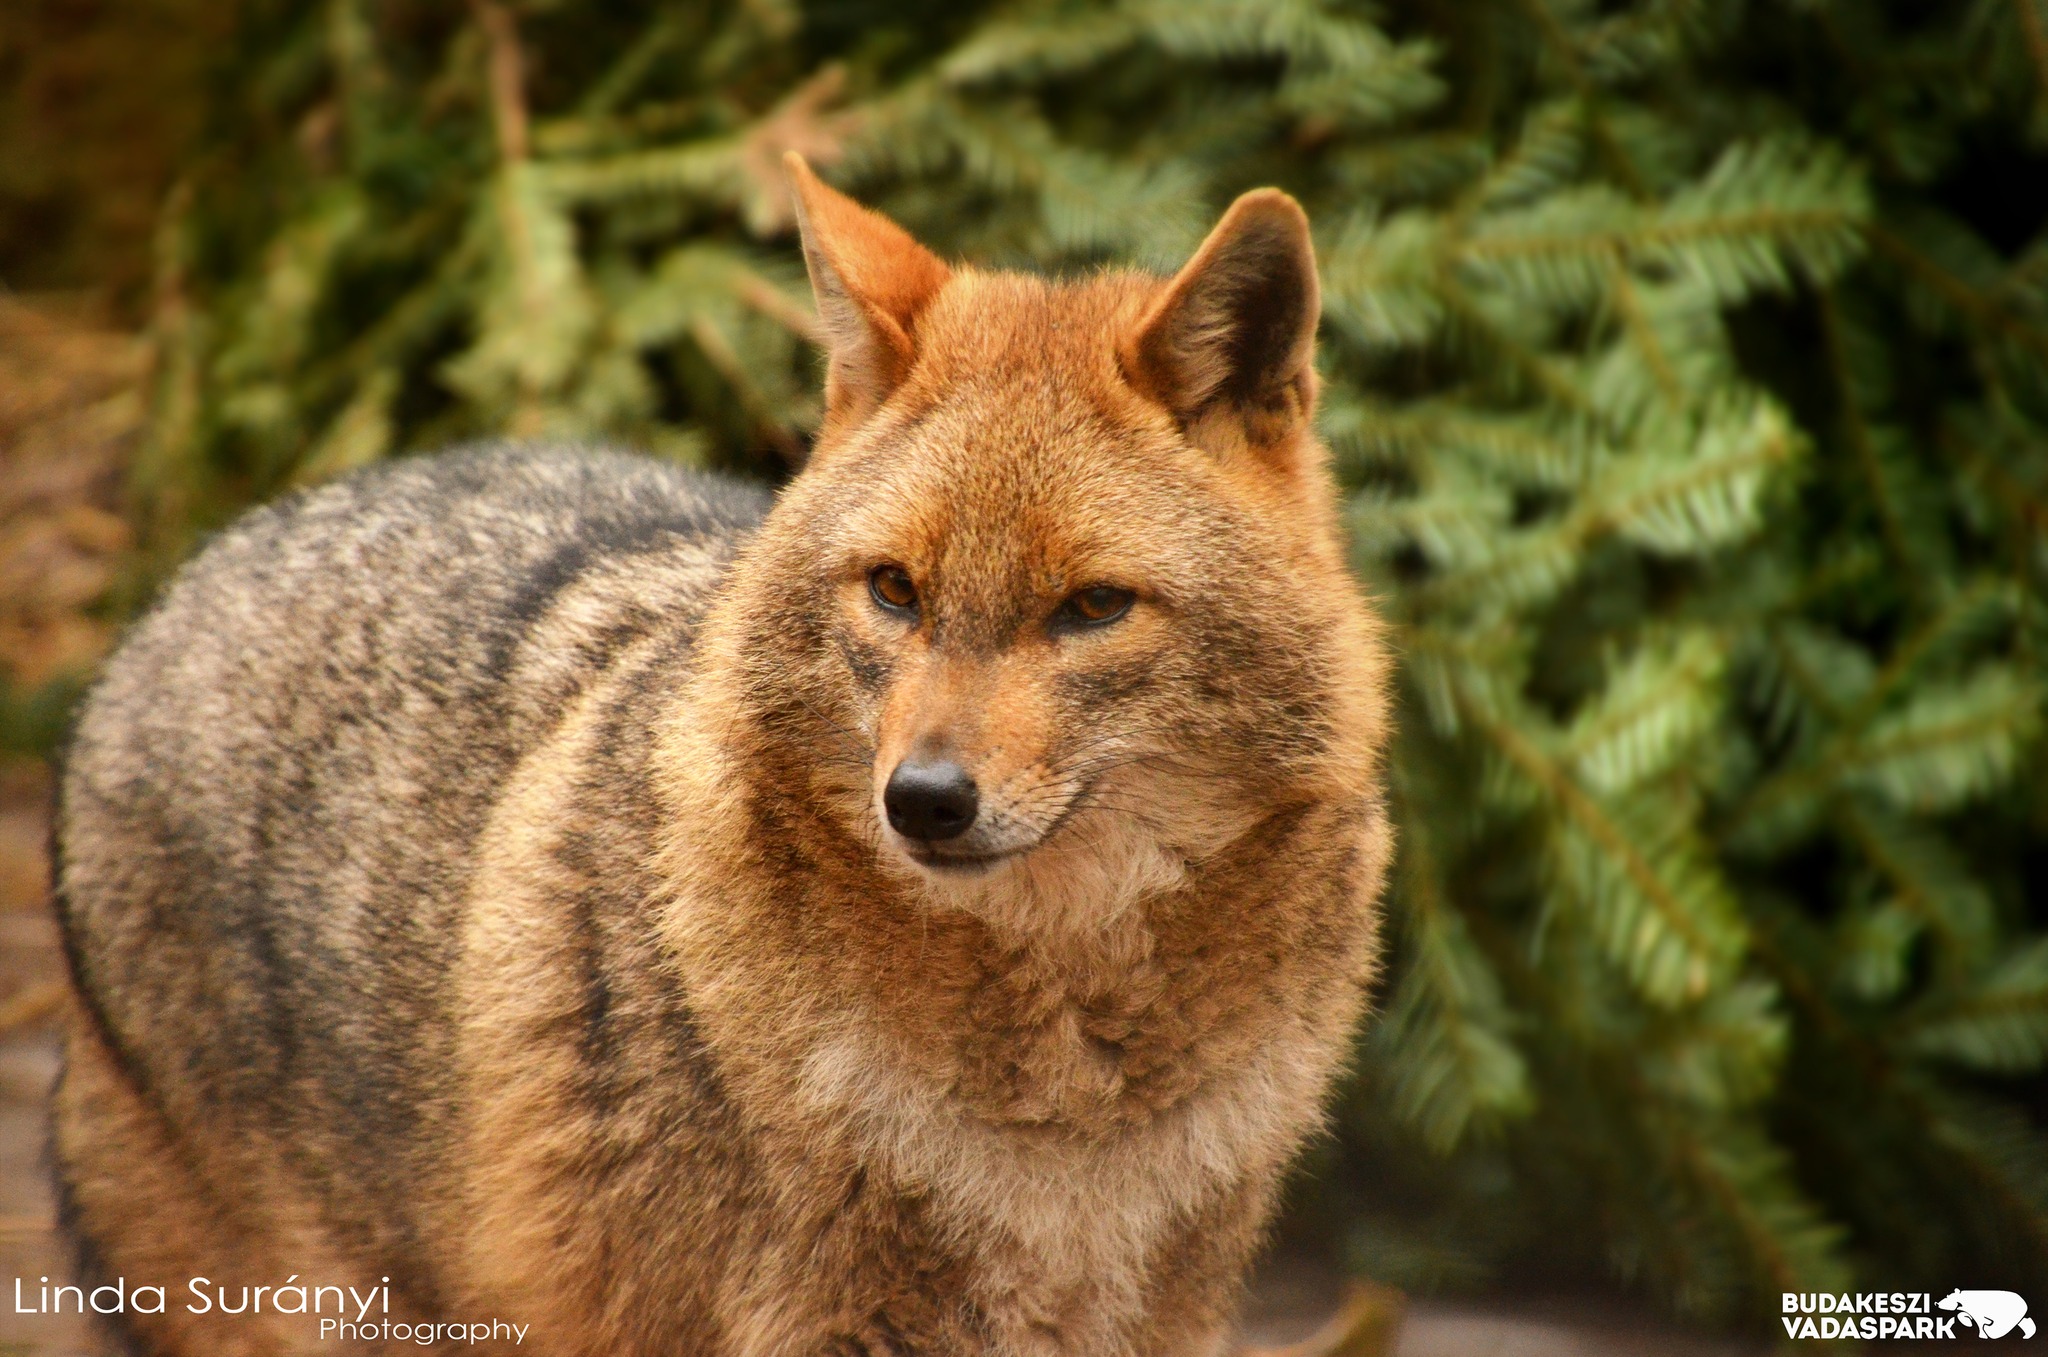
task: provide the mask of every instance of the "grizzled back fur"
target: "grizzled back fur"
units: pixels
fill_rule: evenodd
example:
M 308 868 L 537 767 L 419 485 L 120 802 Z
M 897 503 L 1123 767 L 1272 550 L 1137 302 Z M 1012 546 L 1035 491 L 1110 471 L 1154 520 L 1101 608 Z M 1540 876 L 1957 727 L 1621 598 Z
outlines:
M 395 1315 L 531 1323 L 523 1350 L 563 1354 L 1216 1354 L 1285 1162 L 1310 1130 L 1364 999 L 1391 836 L 1380 795 L 1386 657 L 1345 569 L 1326 455 L 1311 434 L 1316 278 L 1300 208 L 1273 191 L 1245 195 L 1174 279 L 1116 272 L 1070 283 L 953 267 L 791 164 L 830 361 L 826 423 L 810 465 L 779 497 L 605 452 L 496 447 L 400 464 L 257 511 L 208 548 L 129 638 L 87 704 L 63 786 L 60 886 L 80 1010 L 58 1099 L 56 1151 L 74 1223 L 106 1269 L 142 1281 L 389 1283 Z M 309 1319 L 136 1318 L 146 1351 L 281 1353 L 316 1347 Z M 904 800 L 936 768 L 958 804 L 940 829 Z
M 382 1246 L 411 1248 L 408 1209 L 426 1181 L 451 1040 L 449 978 L 459 952 L 461 884 L 508 772 L 546 736 L 584 687 L 651 631 L 682 644 L 734 548 L 767 509 L 765 492 L 605 450 L 482 448 L 398 464 L 255 511 L 214 542 L 131 633 L 93 692 L 67 755 L 61 824 L 63 927 L 80 994 L 101 1038 L 168 1115 L 239 1138 L 254 1128 L 322 1165 L 334 1216 Z

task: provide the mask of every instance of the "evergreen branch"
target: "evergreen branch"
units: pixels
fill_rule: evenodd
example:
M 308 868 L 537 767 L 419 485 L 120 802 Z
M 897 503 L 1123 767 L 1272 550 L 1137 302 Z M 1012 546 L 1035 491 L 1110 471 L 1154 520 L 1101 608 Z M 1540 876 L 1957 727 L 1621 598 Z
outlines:
M 2039 727 L 2041 694 L 2035 685 L 2000 665 L 1986 665 L 1968 679 L 1949 688 L 1930 688 L 1898 712 L 1872 722 L 1858 737 L 1844 743 L 1831 759 L 1842 779 L 1871 787 L 1904 807 L 1923 810 L 1949 807 L 2004 781 L 2016 762 L 2021 748 Z
M 1533 1103 L 1525 1062 L 1505 1030 L 1507 1017 L 1496 980 L 1482 955 L 1470 944 L 1460 915 L 1443 897 L 1437 865 L 1425 830 L 1419 828 L 1404 840 L 1403 908 L 1409 960 L 1375 1041 L 1387 1064 L 1390 1089 L 1399 1115 L 1417 1129 L 1427 1146 L 1440 1155 L 1451 1153 L 1473 1130 L 1526 1114 Z M 1410 816 L 1404 822 L 1417 827 L 1422 821 Z
M 1699 430 L 1691 459 L 1637 457 L 1614 460 L 1573 513 L 1582 537 L 1608 529 L 1647 548 L 1668 555 L 1698 554 L 1740 538 L 1758 526 L 1761 498 L 1769 473 L 1790 458 L 1794 446 L 1789 428 L 1775 406 L 1763 401 L 1710 413 Z
M 2048 1152 L 2037 1129 L 2016 1109 L 1971 1096 L 1955 1088 L 1919 1081 L 1907 1103 L 1923 1126 L 1926 1137 L 1958 1161 L 1972 1183 L 1967 1197 L 1976 1212 L 1998 1208 L 2008 1227 L 2038 1255 L 2048 1247 Z
M 1835 972 L 1846 992 L 1873 1003 L 1894 999 L 1909 982 L 1909 952 L 1925 932 L 1927 910 L 1896 899 L 1881 904 L 1854 910 L 1837 921 L 1833 934 L 1836 956 Z
M 1478 175 L 1487 160 L 1483 145 L 1469 132 L 1451 130 L 1363 144 L 1340 141 L 1331 147 L 1327 160 L 1333 183 L 1370 202 L 1383 204 L 1408 200 L 1426 200 L 1468 183 Z
M 1742 929 L 1732 917 L 1715 918 L 1710 927 L 1697 902 L 1684 900 L 1607 812 L 1521 730 L 1495 716 L 1460 682 L 1458 691 L 1464 711 L 1514 767 L 1539 788 L 1547 800 L 1614 865 L 1649 911 L 1623 933 L 1604 937 L 1616 959 L 1651 998 L 1666 1004 L 1702 997 L 1742 949 Z
M 552 159 L 587 157 L 645 144 L 708 121 L 709 103 L 703 97 L 693 96 L 634 108 L 629 112 L 614 115 L 584 114 L 553 118 L 536 123 L 531 134 L 536 156 Z
M 1930 1005 L 1902 1020 L 1900 1035 L 1911 1048 L 1925 1054 L 1943 1057 L 1974 1069 L 2001 1074 L 2026 1074 L 2048 1065 L 2048 938 L 2040 940 L 2004 959 L 1980 983 L 1966 991 Z
M 1688 55 L 1705 54 L 1733 28 L 1729 8 L 1696 0 L 1660 0 L 1631 11 L 1622 11 L 1604 16 L 1587 30 L 1579 43 L 1588 69 L 1604 84 L 1643 79 L 1659 70 L 1671 68 Z
M 1999 466 L 1977 446 L 1967 443 L 1959 444 L 1951 432 L 1945 430 L 1940 439 L 1941 447 L 1992 492 L 1992 502 L 2013 509 L 2037 536 L 2048 537 L 2048 497 L 2043 497 Z
M 1940 1105 L 1945 1101 L 1924 1077 L 1905 1067 L 1895 1046 L 1880 1044 L 1848 1022 L 1843 1013 L 1814 986 L 1804 968 L 1793 962 L 1776 930 L 1763 919 L 1751 939 L 1752 953 L 1773 975 L 1820 1042 L 1827 1057 L 1860 1079 L 1869 1092 L 1864 1104 L 1902 1116 L 1913 1125 L 1921 1142 L 1942 1147 L 1975 1185 L 1972 1201 L 2004 1205 L 2008 1217 L 2023 1228 L 2038 1255 L 2048 1251 L 2048 1215 L 2040 1202 L 2017 1190 L 2000 1156 L 1988 1152 L 1982 1140 Z
M 1444 218 L 1444 226 L 1451 235 L 1461 235 L 1469 230 L 1472 216 L 1483 211 L 1517 206 L 1568 185 L 1582 169 L 1586 133 L 1580 106 L 1560 100 L 1532 111 L 1523 121 L 1520 137 L 1506 154 L 1495 157 L 1484 174 L 1459 195 Z
M 1726 652 L 1716 637 L 1692 630 L 1668 645 L 1644 645 L 1612 676 L 1596 700 L 1589 701 L 1576 716 L 1557 752 L 1560 760 L 1603 794 L 1617 794 L 1663 772 L 1711 727 L 1717 714 L 1714 701 Z
M 1724 1087 L 1712 1096 L 1700 1098 L 1697 1079 L 1656 1077 L 1657 1043 L 1634 1024 L 1600 1023 L 1574 1037 L 1570 1058 L 1590 1064 L 1592 1090 L 1614 1101 L 1611 1115 L 1588 1114 L 1594 1099 L 1581 1096 L 1570 1101 L 1572 1119 L 1594 1122 L 1594 1134 L 1640 1141 L 1654 1162 L 1643 1167 L 1670 1175 L 1689 1215 L 1733 1233 L 1756 1277 L 1766 1278 L 1772 1290 L 1839 1289 L 1848 1285 L 1842 1233 L 1800 1191 L 1783 1150 L 1770 1142 L 1746 1111 L 1777 1085 L 1788 1025 L 1773 1016 L 1778 990 L 1758 981 L 1714 989 L 1698 1004 L 1653 1015 L 1651 1024 L 1691 1031 L 1704 1019 L 1699 1045 L 1717 1057 L 1714 1026 L 1741 1040 L 1766 1030 L 1761 1062 L 1738 1093 Z M 1585 1021 L 1575 1011 L 1584 985 L 1524 971 L 1518 974 L 1524 988 L 1554 1011 L 1538 1029 L 1555 1033 Z M 1703 1256 L 1673 1268 L 1681 1304 L 1705 1311 L 1719 1299 L 1704 1282 L 1718 1268 Z M 1644 1195 L 1651 1189 L 1628 1179 L 1622 1192 Z M 1693 1248 L 1682 1240 L 1669 1247 Z
M 1433 545 L 1448 568 L 1419 588 L 1420 600 L 1428 604 L 1501 611 L 1528 609 L 1555 597 L 1580 570 L 1587 521 L 1575 518 L 1518 531 L 1506 527 L 1507 502 L 1495 501 L 1490 514 L 1476 495 L 1471 501 L 1434 504 L 1427 501 L 1405 503 L 1398 521 L 1426 548 Z M 1436 509 L 1433 519 L 1423 516 Z
M 1834 727 L 1846 723 L 1848 714 L 1866 702 L 1877 681 L 1877 667 L 1866 649 L 1850 640 L 1805 624 L 1787 623 L 1774 628 L 1769 636 L 1774 656 L 1788 678 L 1796 684 L 1804 701 Z
M 1527 379 L 1544 397 L 1577 414 L 1592 415 L 1594 406 L 1583 390 L 1552 361 L 1508 336 L 1460 284 L 1447 276 L 1438 280 L 1437 294 L 1447 315 L 1466 333 L 1480 341 L 1510 364 L 1514 371 Z
M 1321 263 L 1329 318 L 1347 326 L 1367 345 L 1409 346 L 1429 342 L 1443 326 L 1446 310 L 1427 258 L 1429 234 L 1427 219 L 1417 213 L 1402 213 L 1384 221 L 1363 212 L 1352 217 Z
M 154 230 L 148 370 L 144 378 L 152 414 L 130 470 L 130 493 L 138 500 L 145 544 L 168 561 L 186 546 L 191 523 L 198 517 L 193 501 L 206 479 L 198 428 L 204 415 L 204 332 L 202 319 L 195 311 L 190 289 L 194 184 L 188 176 L 173 184 Z
M 1962 803 L 2005 780 L 2041 723 L 2041 693 L 2037 686 L 2004 666 L 1991 664 L 1961 682 L 1927 690 L 1910 705 L 1864 727 L 1839 731 L 1815 757 L 1782 769 L 1750 794 L 1729 820 L 1731 836 L 1790 800 L 1856 787 L 1874 790 L 1905 810 L 1927 812 Z
M 2037 117 L 2048 111 L 2048 23 L 2044 21 L 2036 0 L 2011 0 L 2023 38 L 2023 44 L 2035 82 L 2034 101 Z
M 667 57 L 685 38 L 685 10 L 680 8 L 662 9 L 580 99 L 576 109 L 576 119 L 585 124 L 608 115 L 646 80 L 658 63 Z
M 1741 538 L 1756 526 L 1761 494 L 1768 473 L 1791 454 L 1788 432 L 1773 406 L 1759 403 L 1705 422 L 1691 458 L 1636 456 L 1610 459 L 1569 514 L 1521 531 L 1504 528 L 1505 503 L 1481 491 L 1403 505 L 1397 515 L 1450 569 L 1421 588 L 1431 602 L 1464 606 L 1483 599 L 1493 607 L 1523 608 L 1555 596 L 1577 572 L 1585 544 L 1609 532 L 1662 555 L 1698 555 Z
M 744 196 L 742 160 L 746 147 L 744 136 L 717 137 L 649 150 L 617 154 L 596 159 L 542 162 L 547 187 L 561 202 L 580 207 L 606 206 L 637 198 L 671 195 L 696 197 L 718 205 L 737 205 Z
M 1975 577 L 1893 647 L 1892 652 L 1870 684 L 1868 692 L 1843 718 L 1846 725 L 1861 727 L 1904 690 L 1923 667 L 1948 652 L 1950 647 L 1980 636 L 2016 611 L 2015 590 L 2009 581 L 1987 576 Z
M 709 317 L 700 313 L 689 320 L 689 333 L 705 357 L 725 380 L 762 433 L 774 447 L 787 467 L 800 468 L 806 456 L 803 445 L 779 418 L 774 403 L 767 399 L 752 379 L 734 346 Z
M 348 404 L 333 418 L 288 480 L 295 486 L 315 484 L 378 461 L 388 453 L 393 442 L 391 411 L 399 390 L 399 376 L 395 369 L 383 368 L 367 375 Z
M 1513 484 L 1553 489 L 1583 486 L 1601 455 L 1583 420 L 1552 430 L 1522 414 L 1500 416 L 1475 407 L 1457 392 L 1440 401 L 1419 401 L 1402 406 L 1358 405 L 1341 419 L 1326 401 L 1322 429 L 1331 441 L 1361 446 L 1376 453 L 1419 464 L 1447 455 L 1460 457 Z
M 1539 297 L 1555 295 L 1554 279 L 1588 295 L 1612 265 L 1682 269 L 1710 285 L 1725 305 L 1759 288 L 1784 290 L 1793 266 L 1820 280 L 1836 274 L 1856 251 L 1869 200 L 1861 179 L 1839 154 L 1797 143 L 1767 141 L 1730 148 L 1702 181 L 1677 193 L 1659 209 L 1625 206 L 1595 188 L 1556 194 L 1533 211 L 1489 218 L 1452 248 L 1458 263 L 1530 288 Z M 1549 272 L 1530 272 L 1540 262 Z
M 1991 332 L 2026 349 L 2039 359 L 2048 360 L 2048 329 L 2031 325 L 1879 223 L 1864 223 L 1863 232 L 1870 245 L 1919 280 L 1955 310 L 1967 316 L 1975 327 Z
M 494 248 L 495 264 L 485 291 L 476 300 L 475 336 L 471 347 L 442 366 L 441 379 L 497 415 L 516 436 L 536 436 L 565 408 L 558 396 L 573 380 L 597 325 L 597 308 L 587 286 L 576 250 L 574 225 L 549 191 L 538 164 L 521 160 L 502 167 L 480 209 L 484 220 L 478 225 Z
M 373 27 L 363 12 L 362 0 L 336 0 L 327 7 L 327 40 L 341 108 L 344 142 L 350 163 L 358 168 L 368 166 L 376 136 L 375 96 L 385 82 L 376 54 Z
M 1678 1150 L 1678 1162 L 1689 1179 L 1720 1207 L 1719 1218 L 1734 1223 L 1748 1252 L 1768 1280 L 1768 1290 L 1775 1294 L 1815 1291 L 1837 1292 L 1849 1289 L 1853 1273 L 1842 1252 L 1847 1232 L 1825 1218 L 1793 1182 L 1786 1155 L 1751 1125 L 1727 1126 L 1713 1143 L 1695 1133 L 1696 1122 L 1684 1117 L 1661 1118 L 1662 1142 Z
M 1614 259 L 1636 259 L 1652 251 L 1726 237 L 1752 236 L 1768 239 L 1783 239 L 1811 233 L 1832 233 L 1854 223 L 1854 216 L 1835 209 L 1790 209 L 1761 207 L 1708 220 L 1643 225 L 1637 228 L 1586 233 L 1495 235 L 1475 237 L 1458 248 L 1459 255 L 1486 259 L 1537 256 L 1583 256 L 1604 262 Z
M 1646 316 L 1632 276 L 1618 259 L 1610 259 L 1609 292 L 1629 334 L 1640 350 L 1655 380 L 1657 389 L 1667 404 L 1675 408 L 1683 403 L 1685 392 L 1661 341 Z
M 1164 50 L 1177 56 L 1212 61 L 1267 55 L 1318 64 L 1360 78 L 1368 78 L 1403 50 L 1375 27 L 1336 12 L 1315 0 L 1129 0 L 1149 35 Z
M 1842 802 L 1836 812 L 1836 824 L 1891 885 L 1899 900 L 1943 942 L 1937 962 L 1946 971 L 1980 959 L 1992 934 L 1993 916 L 1989 894 L 1973 879 L 1936 829 L 1903 821 L 1853 797 Z
M 1000 21 L 986 25 L 946 55 L 936 68 L 942 80 L 963 87 L 994 80 L 1028 80 L 1067 75 L 1103 62 L 1138 42 L 1144 34 L 1140 21 L 1127 5 L 1102 6 L 1084 15 L 1060 16 L 1059 22 Z
M 1454 633 L 1435 625 L 1401 625 L 1396 634 L 1397 651 L 1404 657 L 1404 675 L 1422 691 L 1436 728 L 1449 738 L 1459 733 L 1460 685 L 1476 695 L 1489 679 L 1498 686 L 1512 689 L 1526 677 L 1527 657 L 1517 649 L 1520 638 L 1511 627 L 1501 626 L 1486 630 L 1462 628 Z M 1499 710 L 1503 704 L 1489 693 L 1481 699 L 1493 710 Z
M 1516 5 L 1536 27 L 1546 47 L 1558 62 L 1578 100 L 1589 135 L 1608 172 L 1628 195 L 1639 200 L 1649 197 L 1648 185 L 1600 112 L 1600 92 L 1588 76 L 1576 46 L 1545 0 L 1515 0 Z
M 1870 432 L 1847 366 L 1839 307 L 1831 290 L 1819 290 L 1817 304 L 1830 370 L 1834 379 L 1845 438 L 1871 492 L 1886 543 L 1907 580 L 1908 587 L 1917 590 L 1925 587 L 1906 539 L 1900 508 L 1891 496 L 1889 483 L 1879 470 Z
M 465 232 L 456 247 L 440 255 L 429 278 L 403 295 L 348 345 L 311 368 L 301 380 L 302 404 L 316 407 L 331 401 L 333 392 L 360 381 L 369 371 L 401 367 L 434 332 L 464 309 L 463 289 L 482 258 L 482 242 L 476 232 Z

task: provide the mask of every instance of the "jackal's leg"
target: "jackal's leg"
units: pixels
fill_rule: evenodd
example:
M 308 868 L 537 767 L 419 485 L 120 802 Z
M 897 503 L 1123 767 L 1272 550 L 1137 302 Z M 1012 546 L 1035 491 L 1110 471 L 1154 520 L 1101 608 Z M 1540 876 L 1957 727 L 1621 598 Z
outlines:
M 52 1148 L 66 1215 L 92 1273 L 86 1287 L 121 1278 L 132 1302 L 139 1287 L 163 1287 L 162 1314 L 127 1312 L 108 1319 L 129 1350 L 152 1357 L 279 1357 L 305 1345 L 276 1327 L 280 1319 L 269 1315 L 192 1315 L 188 1282 L 197 1276 L 230 1282 L 230 1292 L 247 1276 L 249 1262 L 229 1221 L 204 1190 L 168 1128 L 135 1087 L 88 1022 L 74 1016 L 67 1039 L 64 1071 L 54 1094 Z M 143 1305 L 157 1309 L 157 1296 L 148 1294 Z

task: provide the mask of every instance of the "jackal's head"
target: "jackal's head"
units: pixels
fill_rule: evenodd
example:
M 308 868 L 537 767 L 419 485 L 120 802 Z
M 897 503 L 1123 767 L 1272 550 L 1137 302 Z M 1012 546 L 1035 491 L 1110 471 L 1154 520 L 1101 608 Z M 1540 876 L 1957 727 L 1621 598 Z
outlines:
M 1264 823 L 1331 799 L 1369 797 L 1384 729 L 1381 648 L 1343 564 L 1326 457 L 1310 430 L 1318 288 L 1306 219 L 1292 198 L 1270 189 L 1241 196 L 1185 267 L 1170 280 L 1122 271 L 1069 282 L 947 266 L 895 225 L 828 188 L 792 157 L 804 245 L 830 358 L 825 425 L 810 464 L 785 492 L 732 584 L 744 607 L 726 659 L 745 671 L 745 704 L 759 739 L 750 764 L 783 834 L 834 834 L 927 898 L 1032 926 L 1097 919 L 1162 888 Z

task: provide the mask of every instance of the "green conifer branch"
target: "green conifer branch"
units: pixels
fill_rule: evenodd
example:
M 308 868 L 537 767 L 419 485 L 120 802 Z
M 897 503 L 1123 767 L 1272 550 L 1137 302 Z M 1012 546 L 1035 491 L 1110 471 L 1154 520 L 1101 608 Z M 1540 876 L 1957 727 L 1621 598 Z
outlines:
M 1716 919 L 1711 931 L 1696 906 L 1667 881 L 1630 835 L 1546 753 L 1519 728 L 1492 715 L 1486 702 L 1473 700 L 1467 687 L 1457 688 L 1464 713 L 1514 767 L 1536 785 L 1574 830 L 1584 835 L 1621 874 L 1652 913 L 1619 936 L 1609 936 L 1609 944 L 1650 998 L 1668 1004 L 1705 995 L 1742 948 L 1741 931 L 1732 919 Z M 1667 938 L 1678 944 L 1675 953 L 1663 948 Z

